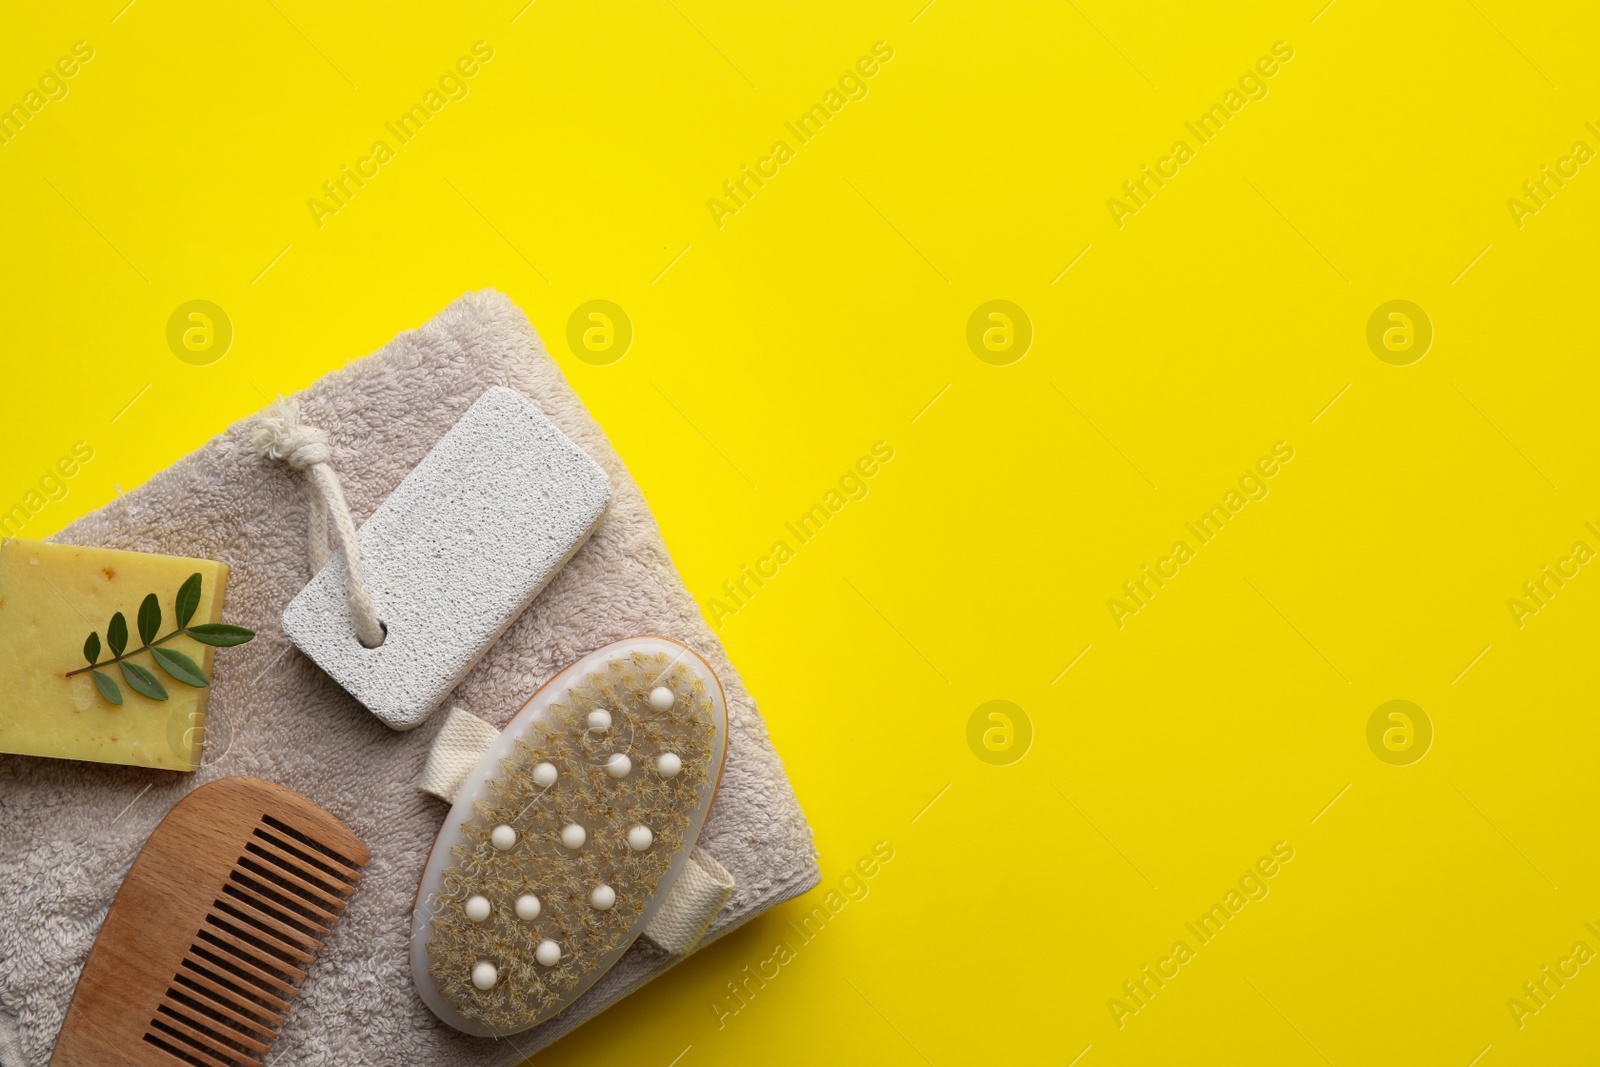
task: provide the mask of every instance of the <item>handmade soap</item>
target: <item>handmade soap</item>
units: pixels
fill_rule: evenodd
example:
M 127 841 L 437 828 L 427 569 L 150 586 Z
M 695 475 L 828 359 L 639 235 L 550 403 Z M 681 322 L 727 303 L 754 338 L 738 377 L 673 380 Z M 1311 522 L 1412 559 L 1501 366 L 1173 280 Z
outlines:
M 159 675 L 170 698 L 159 702 L 138 694 L 125 681 L 109 647 L 108 623 L 120 611 L 128 625 L 127 652 L 141 647 L 138 612 L 147 594 L 155 593 L 162 611 L 161 637 L 176 628 L 174 598 L 187 578 L 198 571 L 202 578 L 200 598 L 189 625 L 219 622 L 229 566 L 216 561 L 19 540 L 0 541 L 0 752 L 74 759 L 185 771 L 199 767 L 209 689 L 187 686 L 160 672 L 147 651 L 128 660 Z M 124 702 L 120 706 L 107 702 L 88 673 L 67 674 L 87 666 L 84 644 L 92 631 L 99 635 L 101 670 L 116 681 Z M 185 654 L 210 677 L 214 650 L 183 634 L 159 646 Z

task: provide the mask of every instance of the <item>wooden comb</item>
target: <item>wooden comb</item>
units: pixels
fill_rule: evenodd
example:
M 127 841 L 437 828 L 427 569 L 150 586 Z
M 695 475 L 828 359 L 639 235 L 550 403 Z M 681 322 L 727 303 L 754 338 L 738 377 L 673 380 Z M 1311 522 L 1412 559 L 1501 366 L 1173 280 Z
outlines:
M 308 970 L 355 888 L 371 853 L 341 822 L 297 792 L 251 777 L 228 777 L 198 787 L 181 800 L 160 823 L 135 860 L 108 913 L 84 966 L 51 1061 L 52 1067 L 181 1067 L 255 1067 L 262 1063 Z

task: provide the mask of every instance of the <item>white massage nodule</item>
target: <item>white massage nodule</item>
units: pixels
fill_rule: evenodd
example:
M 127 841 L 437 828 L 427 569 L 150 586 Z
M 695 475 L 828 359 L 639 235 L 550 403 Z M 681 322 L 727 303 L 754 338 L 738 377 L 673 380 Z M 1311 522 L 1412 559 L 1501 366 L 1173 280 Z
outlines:
M 727 700 L 711 667 L 694 651 L 664 637 L 630 638 L 590 653 L 546 682 L 511 719 L 461 784 L 422 874 L 412 925 L 411 965 L 419 994 L 441 1021 L 470 1035 L 493 1037 L 512 1035 L 553 1018 L 590 988 L 650 925 L 689 861 L 714 796 L 727 745 Z

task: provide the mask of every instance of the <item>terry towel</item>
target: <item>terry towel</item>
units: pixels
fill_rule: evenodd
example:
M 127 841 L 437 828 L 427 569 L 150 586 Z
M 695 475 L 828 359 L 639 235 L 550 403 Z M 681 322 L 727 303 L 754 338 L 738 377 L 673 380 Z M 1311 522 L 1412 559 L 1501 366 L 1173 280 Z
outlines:
M 430 744 L 447 717 L 443 708 L 412 733 L 394 733 L 288 643 L 278 625 L 284 607 L 306 582 L 307 501 L 298 478 L 256 456 L 248 420 L 236 424 L 135 491 L 66 528 L 57 541 L 217 559 L 232 565 L 224 618 L 257 631 L 257 639 L 216 657 L 204 764 L 193 774 L 6 755 L 0 765 L 0 1067 L 45 1067 L 95 932 L 140 847 L 162 817 L 187 791 L 218 777 L 247 773 L 294 788 L 344 821 L 372 850 L 372 863 L 306 982 L 271 1053 L 276 1063 L 470 1066 L 516 1064 L 667 969 L 677 958 L 643 939 L 565 1013 L 508 1041 L 468 1037 L 440 1024 L 414 991 L 408 958 L 411 910 L 421 869 L 448 808 L 415 787 Z M 427 324 L 316 383 L 298 396 L 304 421 L 326 431 L 353 515 L 362 522 L 488 386 L 521 391 L 606 471 L 615 493 L 610 511 L 593 536 L 463 681 L 448 700 L 501 728 L 543 681 L 590 650 L 631 635 L 658 634 L 690 644 L 710 661 L 728 693 L 730 728 L 724 777 L 699 845 L 732 874 L 738 886 L 708 929 L 704 943 L 817 884 L 820 877 L 810 832 L 753 701 L 675 570 L 639 489 L 518 308 L 497 292 L 464 295 Z

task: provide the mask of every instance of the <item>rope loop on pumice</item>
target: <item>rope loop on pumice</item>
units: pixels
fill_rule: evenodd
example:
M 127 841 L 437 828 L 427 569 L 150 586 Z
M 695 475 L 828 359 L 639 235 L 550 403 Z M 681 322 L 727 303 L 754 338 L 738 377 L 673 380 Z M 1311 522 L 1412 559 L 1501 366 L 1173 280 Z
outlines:
M 300 421 L 297 401 L 281 398 L 258 415 L 252 441 L 260 456 L 284 463 L 305 475 L 310 506 L 308 558 L 313 576 L 331 559 L 330 528 L 346 566 L 346 598 L 358 639 L 364 647 L 373 648 L 383 644 L 385 632 L 368 592 L 361 566 L 356 526 L 348 508 L 337 473 L 331 466 L 331 449 L 325 432 Z

